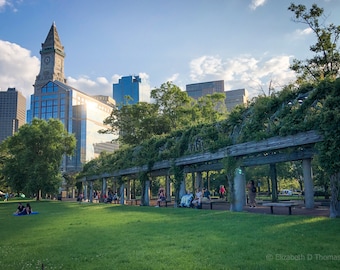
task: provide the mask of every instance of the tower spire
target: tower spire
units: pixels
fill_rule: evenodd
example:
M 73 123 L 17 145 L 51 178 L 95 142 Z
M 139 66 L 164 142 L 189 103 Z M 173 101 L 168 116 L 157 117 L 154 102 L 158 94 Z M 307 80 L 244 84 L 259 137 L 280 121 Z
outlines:
M 44 43 L 41 44 L 41 48 L 40 52 L 41 58 L 41 66 L 39 75 L 37 77 L 34 85 L 35 89 L 38 89 L 44 85 L 48 82 L 57 80 L 63 83 L 66 83 L 64 72 L 64 60 L 65 56 L 64 47 L 61 43 L 55 22 L 53 22 L 51 27 L 48 33 Z

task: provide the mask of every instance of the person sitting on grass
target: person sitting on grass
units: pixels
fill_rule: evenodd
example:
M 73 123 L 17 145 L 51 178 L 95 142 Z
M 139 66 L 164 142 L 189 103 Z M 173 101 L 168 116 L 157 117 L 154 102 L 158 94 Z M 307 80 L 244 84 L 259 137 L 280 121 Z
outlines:
M 16 212 L 13 214 L 18 214 L 22 212 L 25 208 L 23 204 L 22 206 L 22 203 L 18 203 L 18 206 Z
M 22 211 L 17 214 L 19 215 L 30 215 L 32 213 L 32 209 L 29 203 L 28 202 Z

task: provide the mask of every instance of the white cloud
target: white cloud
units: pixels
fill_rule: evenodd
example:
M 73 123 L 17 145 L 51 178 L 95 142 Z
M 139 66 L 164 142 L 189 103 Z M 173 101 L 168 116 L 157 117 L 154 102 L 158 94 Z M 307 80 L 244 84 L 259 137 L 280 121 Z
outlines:
M 311 35 L 313 32 L 313 30 L 312 29 L 308 27 L 309 28 L 301 29 L 303 30 L 299 29 L 295 30 L 292 36 L 295 38 L 299 38 Z
M 151 88 L 150 86 L 149 75 L 145 73 L 139 73 L 139 77 L 141 78 L 140 93 L 140 101 L 150 102 L 150 94 Z
M 174 74 L 167 79 L 165 80 L 168 82 L 174 82 L 178 79 L 179 75 L 179 73 L 176 73 Z
M 0 0 L 0 8 L 4 7 L 6 4 L 6 0 Z
M 203 77 L 207 75 L 215 75 L 219 76 L 223 70 L 221 59 L 218 58 L 213 56 L 203 56 L 198 58 L 191 61 L 190 64 L 191 73 L 190 76 L 193 81 L 198 81 Z
M 35 79 L 39 72 L 40 68 L 40 62 L 38 58 L 34 56 L 31 56 L 31 52 L 28 50 L 23 48 L 16 44 L 5 41 L 0 40 L 0 89 L 3 91 L 7 91 L 7 88 L 11 87 L 15 87 L 19 91 L 28 99 L 31 94 L 33 94 L 34 90 L 33 86 Z
M 4 11 L 7 8 L 5 7 L 9 7 L 13 12 L 17 12 L 18 11 L 16 7 L 14 6 L 13 1 L 7 0 L 0 0 L 0 12 Z M 22 2 L 20 1 L 16 1 L 16 4 L 20 4 Z
M 260 6 L 263 6 L 266 2 L 268 0 L 252 0 L 250 5 L 248 6 L 253 10 L 254 10 Z
M 69 77 L 67 79 L 67 84 L 89 95 L 103 95 L 112 96 L 112 83 L 114 82 L 109 82 L 106 78 L 102 77 L 97 77 L 95 81 L 91 79 L 87 76 L 83 75 L 77 78 Z
M 77 77 L 79 78 L 67 77 L 67 84 L 89 95 L 104 95 L 112 97 L 113 91 L 112 92 L 113 87 L 112 87 L 114 83 L 118 83 L 119 79 L 123 76 L 117 74 L 111 75 L 111 81 L 110 81 L 104 77 L 98 77 L 94 80 L 84 75 Z M 140 88 L 140 101 L 150 101 L 150 88 L 149 75 L 145 73 L 139 73 L 142 82 Z
M 268 89 L 270 81 L 275 90 L 280 90 L 285 85 L 289 83 L 295 79 L 295 73 L 289 69 L 291 56 L 275 56 L 271 58 L 257 59 L 248 55 L 243 55 L 241 56 L 224 60 L 223 59 L 211 56 L 203 56 L 193 60 L 190 63 L 190 67 L 191 71 L 190 76 L 194 82 L 201 82 L 215 80 L 225 80 L 225 90 L 230 90 L 242 88 L 246 88 L 250 92 L 250 96 L 258 95 L 263 89 Z

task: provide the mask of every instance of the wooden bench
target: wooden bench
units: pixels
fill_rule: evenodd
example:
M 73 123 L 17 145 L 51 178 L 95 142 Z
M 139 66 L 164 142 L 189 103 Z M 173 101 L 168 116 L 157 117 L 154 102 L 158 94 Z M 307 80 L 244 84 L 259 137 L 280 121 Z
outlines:
M 292 213 L 291 207 L 292 209 L 292 207 L 297 205 L 297 203 L 293 202 L 277 203 L 272 202 L 270 203 L 263 203 L 262 206 L 267 206 L 271 208 L 271 214 L 275 213 L 273 211 L 273 207 L 288 207 L 289 211 L 289 215 L 293 214 Z
M 212 210 L 213 208 L 213 204 L 228 203 L 226 200 L 213 199 L 209 201 L 202 201 L 201 204 L 204 205 L 202 204 L 210 205 L 210 209 Z
M 133 204 L 137 205 L 139 203 L 137 202 L 141 200 L 139 199 L 129 199 L 131 200 L 126 200 L 126 202 L 128 205 L 130 201 L 130 205 L 134 205 Z

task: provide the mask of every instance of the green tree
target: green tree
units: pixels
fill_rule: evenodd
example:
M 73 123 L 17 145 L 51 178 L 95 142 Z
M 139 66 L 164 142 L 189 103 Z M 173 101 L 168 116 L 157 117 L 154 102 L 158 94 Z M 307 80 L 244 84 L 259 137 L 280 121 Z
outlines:
M 318 20 L 324 15 L 324 9 L 319 7 L 315 3 L 308 11 L 305 5 L 296 5 L 292 3 L 287 9 L 295 13 L 295 22 L 307 24 L 316 36 L 317 40 L 315 44 L 310 46 L 310 50 L 316 55 L 310 59 L 303 61 L 295 59 L 291 68 L 293 70 L 298 73 L 298 83 L 313 81 L 319 81 L 325 78 L 335 78 L 339 75 L 340 61 L 340 53 L 337 47 L 340 31 L 340 27 L 333 24 L 325 25 Z
M 153 89 L 151 92 L 151 97 L 154 101 L 158 109 L 158 111 L 163 123 L 168 123 L 168 127 L 169 131 L 173 131 L 184 127 L 190 124 L 190 120 L 188 117 L 188 113 L 191 107 L 190 104 L 190 98 L 187 93 L 183 91 L 177 86 L 170 82 L 167 82 L 162 84 L 160 88 Z
M 68 155 L 72 155 L 75 149 L 76 141 L 74 135 L 68 134 L 63 125 L 59 120 L 51 119 L 47 121 L 39 119 L 33 119 L 32 123 L 23 125 L 16 134 L 8 138 L 5 142 L 6 149 L 8 156 L 4 163 L 2 172 L 11 188 L 19 192 L 24 190 L 30 193 L 37 194 L 37 199 L 39 199 L 39 190 L 44 193 L 55 192 L 61 181 L 61 176 L 60 167 L 62 160 L 64 154 Z
M 206 123 L 212 123 L 223 120 L 227 117 L 227 109 L 225 103 L 225 94 L 221 93 L 214 93 L 199 98 L 194 104 L 191 109 L 192 115 L 191 122 L 195 125 Z
M 322 167 L 326 172 L 330 179 L 331 202 L 330 209 L 330 217 L 340 217 L 340 157 L 339 153 L 340 137 L 340 97 L 338 94 L 340 90 L 340 79 L 338 79 L 333 83 L 324 82 L 318 87 L 323 87 L 328 88 L 329 94 L 326 98 L 320 115 L 319 130 L 323 136 L 323 142 L 319 143 L 319 160 Z

